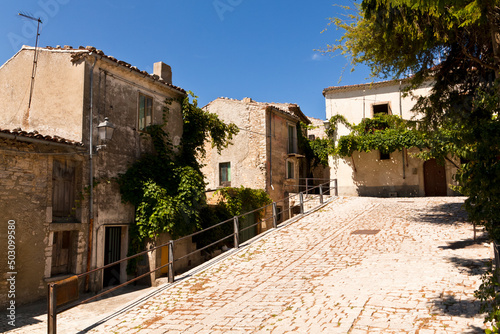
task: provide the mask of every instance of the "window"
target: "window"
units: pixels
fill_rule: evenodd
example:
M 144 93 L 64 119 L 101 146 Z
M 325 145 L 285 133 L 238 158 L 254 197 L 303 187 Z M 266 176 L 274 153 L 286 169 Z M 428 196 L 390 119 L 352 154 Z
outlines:
M 310 134 L 312 135 L 308 135 L 308 139 L 312 141 L 314 141 L 316 138 L 314 134 Z
M 152 125 L 152 120 L 153 100 L 151 97 L 141 94 L 139 94 L 139 124 L 138 126 L 139 130 L 143 130 L 148 126 Z
M 391 159 L 390 154 L 391 153 L 386 153 L 380 152 L 380 160 L 389 160 Z
M 220 180 L 219 185 L 224 187 L 228 187 L 231 186 L 231 169 L 230 162 L 225 162 L 227 163 L 220 163 L 219 166 L 219 170 Z
M 288 125 L 288 153 L 297 153 L 297 140 L 296 129 L 295 125 Z
M 294 171 L 294 162 L 292 161 L 287 161 L 287 179 L 293 179 L 295 178 Z
M 388 115 L 392 114 L 391 111 L 389 103 L 384 103 L 380 104 L 376 104 L 372 105 L 373 115 L 379 114 L 383 114 Z
M 53 219 L 74 217 L 75 199 L 75 170 L 74 166 L 71 162 L 67 161 L 62 162 L 54 159 L 53 163 L 52 190 L 52 209 Z

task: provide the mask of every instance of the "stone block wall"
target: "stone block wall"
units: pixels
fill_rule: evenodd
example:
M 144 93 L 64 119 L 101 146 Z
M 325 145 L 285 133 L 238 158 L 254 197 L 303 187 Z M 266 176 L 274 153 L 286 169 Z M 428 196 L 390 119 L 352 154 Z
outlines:
M 51 275 L 53 232 L 59 230 L 65 230 L 70 225 L 72 229 L 81 230 L 74 235 L 75 243 L 73 270 L 80 270 L 86 248 L 82 224 L 60 224 L 55 227 L 52 222 L 52 163 L 54 158 L 59 159 L 63 158 L 78 159 L 78 155 L 70 150 L 53 148 L 49 145 L 26 143 L 0 138 L 0 245 L 5 248 L 0 253 L 5 255 L 4 259 L 0 261 L 0 272 L 2 276 L 0 283 L 0 305 L 4 305 L 8 302 L 7 293 L 8 288 L 6 278 L 13 276 L 8 272 L 15 272 L 15 301 L 17 305 L 31 302 L 46 296 L 46 281 Z M 15 221 L 15 268 L 7 268 L 7 232 L 9 221 Z

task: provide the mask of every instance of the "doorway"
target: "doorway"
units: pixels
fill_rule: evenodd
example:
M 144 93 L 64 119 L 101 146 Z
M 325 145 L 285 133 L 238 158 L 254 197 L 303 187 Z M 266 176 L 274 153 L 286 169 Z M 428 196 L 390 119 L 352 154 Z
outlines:
M 53 238 L 52 253 L 52 259 L 51 274 L 52 276 L 65 274 L 69 274 L 71 271 L 71 231 L 61 231 L 59 232 L 54 232 Z
M 106 265 L 120 260 L 121 250 L 121 241 L 122 227 L 106 227 L 105 232 L 105 242 L 104 265 Z M 118 285 L 120 282 L 120 269 L 121 265 L 120 263 L 107 268 L 105 268 L 103 272 L 103 286 L 105 287 L 114 285 Z
M 441 165 L 437 163 L 436 159 L 431 159 L 424 162 L 424 180 L 425 196 L 446 196 L 447 192 L 446 173 L 444 165 Z

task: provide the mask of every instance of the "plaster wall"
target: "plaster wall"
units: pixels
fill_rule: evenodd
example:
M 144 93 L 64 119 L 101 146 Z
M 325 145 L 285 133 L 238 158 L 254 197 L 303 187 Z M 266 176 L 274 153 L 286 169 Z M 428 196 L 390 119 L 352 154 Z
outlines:
M 417 153 L 416 148 L 404 153 L 397 151 L 390 154 L 391 159 L 380 160 L 380 151 L 364 152 L 355 152 L 351 158 L 334 158 L 330 157 L 331 177 L 338 179 L 339 195 L 362 196 L 425 196 L 423 160 L 412 157 L 411 153 Z M 373 105 L 384 103 L 388 103 L 392 114 L 401 115 L 403 119 L 421 118 L 411 110 L 415 104 L 417 97 L 427 95 L 431 88 L 430 82 L 406 96 L 400 94 L 399 82 L 387 82 L 370 85 L 363 85 L 330 91 L 325 91 L 327 120 L 335 115 L 340 114 L 344 116 L 348 122 L 356 124 L 360 123 L 364 117 L 373 118 Z M 445 165 L 447 185 L 455 184 L 452 178 L 457 169 L 448 160 Z M 335 140 L 351 132 L 348 128 L 339 123 L 335 136 Z M 448 186 L 447 195 L 457 195 Z
M 342 196 L 366 196 L 385 197 L 396 196 L 400 197 L 419 196 L 425 196 L 424 167 L 424 161 L 411 156 L 419 151 L 416 149 L 411 149 L 404 153 L 400 151 L 396 151 L 390 154 L 391 159 L 381 160 L 379 151 L 363 152 L 355 152 L 352 157 L 346 158 L 334 158 L 330 157 L 330 162 L 331 172 L 338 181 L 338 193 Z M 456 173 L 456 167 L 447 160 L 445 164 L 446 180 L 448 185 L 447 194 L 448 196 L 458 195 L 450 187 L 450 185 L 457 185 L 452 176 Z
M 82 141 L 84 67 L 80 64 L 71 63 L 71 52 L 59 51 L 50 52 L 42 49 L 39 53 L 30 109 L 28 108 L 30 92 L 34 50 L 24 48 L 0 68 L 0 105 L 2 105 L 2 112 L 0 116 L 0 125 L 9 129 L 21 128 L 28 132 L 37 131 L 46 135 L 57 136 L 76 141 Z
M 348 122 L 356 124 L 360 123 L 363 118 L 373 118 L 373 105 L 385 103 L 389 104 L 392 115 L 399 115 L 404 119 L 420 118 L 411 110 L 416 102 L 416 97 L 427 95 L 431 88 L 429 84 L 413 91 L 411 95 L 403 96 L 400 92 L 400 88 L 399 83 L 381 85 L 376 83 L 371 86 L 367 85 L 356 89 L 348 89 L 331 91 L 327 91 L 325 95 L 326 101 L 326 115 L 328 120 L 335 115 L 340 114 L 344 116 Z M 339 123 L 338 132 L 336 135 L 336 140 L 340 136 L 349 134 L 349 130 L 343 125 Z

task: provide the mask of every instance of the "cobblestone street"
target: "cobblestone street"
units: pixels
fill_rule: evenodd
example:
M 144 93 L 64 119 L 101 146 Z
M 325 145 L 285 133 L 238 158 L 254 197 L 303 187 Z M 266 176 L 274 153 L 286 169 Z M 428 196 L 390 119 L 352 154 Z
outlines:
M 441 333 L 482 333 L 484 315 L 478 314 L 479 306 L 472 294 L 479 285 L 484 263 L 490 258 L 490 248 L 484 241 L 473 243 L 473 226 L 465 222 L 466 214 L 461 208 L 464 198 L 458 197 L 414 198 L 360 198 L 338 198 L 323 208 L 291 224 L 281 227 L 207 269 L 179 282 L 141 303 L 91 329 L 78 328 L 83 332 L 98 333 L 267 333 L 416 333 L 420 334 Z M 61 334 L 72 332 L 63 330 L 71 321 L 71 314 L 62 314 L 57 318 Z

